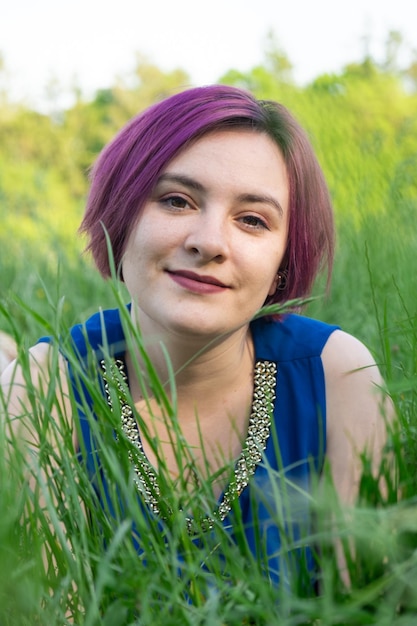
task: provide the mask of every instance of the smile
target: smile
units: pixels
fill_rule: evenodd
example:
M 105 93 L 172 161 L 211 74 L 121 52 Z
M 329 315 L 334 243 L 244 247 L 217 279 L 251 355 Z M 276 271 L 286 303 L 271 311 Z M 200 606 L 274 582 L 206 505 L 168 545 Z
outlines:
M 184 270 L 178 270 L 174 271 L 166 271 L 172 280 L 182 287 L 190 291 L 197 293 L 218 293 L 230 288 L 229 287 L 214 277 L 206 275 L 200 275 L 190 271 Z

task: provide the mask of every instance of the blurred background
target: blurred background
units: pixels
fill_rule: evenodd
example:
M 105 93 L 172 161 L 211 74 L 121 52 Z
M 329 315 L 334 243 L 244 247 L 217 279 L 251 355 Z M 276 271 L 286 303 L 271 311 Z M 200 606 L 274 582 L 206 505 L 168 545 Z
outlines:
M 89 170 L 105 143 L 133 116 L 152 103 L 189 86 L 220 82 L 249 89 L 257 97 L 277 100 L 288 106 L 309 133 L 330 187 L 337 225 L 337 249 L 330 293 L 320 279 L 315 288 L 316 299 L 305 309 L 307 314 L 338 325 L 367 344 L 379 364 L 398 412 L 400 429 L 386 443 L 397 469 L 394 485 L 390 483 L 388 465 L 380 464 L 388 487 L 382 497 L 377 484 L 366 477 L 366 458 L 361 486 L 361 507 L 341 525 L 340 535 L 353 550 L 350 565 L 352 595 L 332 576 L 324 575 L 324 602 L 295 598 L 284 605 L 285 623 L 358 626 L 365 624 L 408 626 L 417 624 L 417 523 L 416 519 L 417 399 L 417 5 L 415 0 L 352 0 L 342 3 L 332 0 L 233 0 L 145 2 L 141 0 L 0 0 L 0 369 L 15 349 L 11 334 L 22 353 L 42 335 L 59 335 L 97 310 L 116 305 L 113 284 L 102 280 L 83 250 L 85 243 L 77 234 L 86 199 Z M 60 512 L 78 552 L 66 551 L 50 532 L 48 518 L 34 516 L 22 525 L 22 510 L 29 501 L 26 468 L 18 481 L 0 452 L 0 624 L 64 624 L 68 605 L 89 615 L 85 623 L 126 624 L 123 604 L 127 599 L 137 611 L 138 592 L 146 588 L 143 624 L 174 624 L 172 605 L 180 616 L 179 624 L 250 623 L 241 617 L 254 607 L 252 587 L 242 587 L 240 561 L 234 563 L 238 584 L 228 584 L 226 596 L 210 595 L 206 606 L 199 595 L 200 613 L 191 613 L 188 595 L 183 613 L 172 571 L 166 565 L 167 549 L 161 534 L 161 569 L 140 566 L 128 535 L 119 555 L 119 531 L 114 553 L 95 540 L 108 522 L 79 541 L 79 529 L 86 529 L 78 498 L 80 464 L 62 464 L 70 488 L 55 470 L 51 489 L 62 498 Z M 45 539 L 51 554 L 49 578 L 44 578 L 40 547 Z M 324 548 L 334 532 L 334 499 L 328 498 L 332 532 L 325 531 Z M 100 623 L 91 617 L 99 604 L 110 608 Z M 266 618 L 258 623 L 276 623 L 276 597 Z M 263 577 L 257 601 L 264 616 L 265 585 Z M 230 620 L 212 617 L 216 601 Z M 197 595 L 194 561 L 188 568 Z M 50 394 L 40 404 L 50 416 Z M 48 447 L 40 447 L 48 465 Z M 325 550 L 324 563 L 332 567 Z
M 111 306 L 113 296 L 108 284 L 102 281 L 83 252 L 84 243 L 77 234 L 88 187 L 88 171 L 102 147 L 128 119 L 156 100 L 192 85 L 220 82 L 248 88 L 258 97 L 275 99 L 287 105 L 309 132 L 329 184 L 336 213 L 338 244 L 332 288 L 328 297 L 320 281 L 316 289 L 317 300 L 307 310 L 308 314 L 337 323 L 366 342 L 391 378 L 403 380 L 404 372 L 412 372 L 417 358 L 409 340 L 416 324 L 417 94 L 417 5 L 406 0 L 352 0 L 343 4 L 328 0 L 282 2 L 278 0 L 214 0 L 205 4 L 184 0 L 162 2 L 87 0 L 16 0 L 12 3 L 1 0 L 0 39 L 0 284 L 0 329 L 17 333 L 20 341 L 32 344 L 58 310 L 67 325 L 83 320 L 100 306 Z

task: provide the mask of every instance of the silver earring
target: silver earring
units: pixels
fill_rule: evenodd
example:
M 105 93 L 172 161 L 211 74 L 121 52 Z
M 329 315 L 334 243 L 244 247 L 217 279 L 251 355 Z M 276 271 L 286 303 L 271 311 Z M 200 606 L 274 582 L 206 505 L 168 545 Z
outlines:
M 279 270 L 277 274 L 277 285 L 276 289 L 279 290 L 283 290 L 285 289 L 287 285 L 288 271 L 287 269 L 283 270 Z

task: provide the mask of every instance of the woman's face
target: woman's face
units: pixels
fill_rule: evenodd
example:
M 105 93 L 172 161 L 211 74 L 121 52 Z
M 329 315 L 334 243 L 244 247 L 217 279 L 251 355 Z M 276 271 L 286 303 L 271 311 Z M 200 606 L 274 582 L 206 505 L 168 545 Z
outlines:
M 211 133 L 198 140 L 172 160 L 158 180 L 152 196 L 145 205 L 129 237 L 123 261 L 123 276 L 133 301 L 138 305 L 140 327 L 147 333 L 173 333 L 177 335 L 212 338 L 231 333 L 247 325 L 255 313 L 275 291 L 277 273 L 286 249 L 289 214 L 289 184 L 284 160 L 277 146 L 267 135 L 248 130 L 225 130 Z

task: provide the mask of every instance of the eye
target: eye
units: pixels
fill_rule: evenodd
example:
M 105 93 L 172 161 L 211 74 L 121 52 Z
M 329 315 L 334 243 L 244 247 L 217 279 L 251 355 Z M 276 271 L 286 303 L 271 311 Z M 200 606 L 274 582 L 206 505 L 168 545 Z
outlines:
M 242 217 L 241 216 L 241 221 L 243 224 L 251 229 L 256 230 L 268 229 L 269 230 L 268 226 L 265 220 L 264 220 L 258 216 L 254 215 L 247 215 Z
M 165 197 L 160 200 L 161 204 L 171 209 L 179 211 L 191 206 L 190 204 L 186 199 L 181 196 L 175 195 L 171 195 L 166 197 Z

